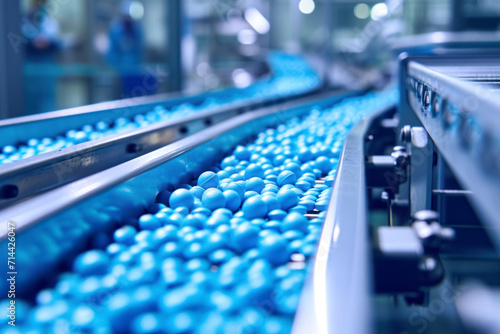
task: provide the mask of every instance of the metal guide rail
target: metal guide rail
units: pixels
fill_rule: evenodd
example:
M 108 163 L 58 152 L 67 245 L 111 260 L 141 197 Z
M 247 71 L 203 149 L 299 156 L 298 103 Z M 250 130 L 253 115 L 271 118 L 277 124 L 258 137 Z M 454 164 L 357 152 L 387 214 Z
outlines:
M 187 181 L 246 139 L 251 138 L 266 128 L 275 126 L 293 118 L 307 115 L 315 108 L 328 108 L 348 95 L 330 95 L 319 100 L 280 105 L 237 116 L 137 158 L 13 205 L 0 212 L 0 220 L 15 222 L 18 241 L 26 245 L 18 250 L 19 273 L 17 285 L 23 287 L 24 293 L 29 294 L 37 290 L 54 271 L 67 265 L 68 261 L 87 247 L 87 239 L 92 235 L 107 231 L 115 225 L 114 220 L 140 214 L 144 201 L 151 202 L 167 183 L 179 184 Z M 316 258 L 312 264 L 314 272 L 305 287 L 293 328 L 293 333 L 307 333 L 313 328 L 318 329 L 318 333 L 336 331 L 358 332 L 369 333 L 370 322 L 369 293 L 369 267 L 368 236 L 364 174 L 364 145 L 367 128 L 379 117 L 388 110 L 385 106 L 378 114 L 366 117 L 349 132 L 343 146 L 341 158 Z M 43 249 L 45 256 L 34 264 L 33 256 Z M 5 238 L 8 232 L 2 224 L 1 237 Z M 99 227 L 100 231 L 90 231 L 87 226 Z
M 211 111 L 201 112 L 180 119 L 161 122 L 123 134 L 118 134 L 95 140 L 14 162 L 0 167 L 0 209 L 22 200 L 103 170 L 145 154 L 218 123 L 241 114 L 261 105 L 263 103 L 239 103 L 235 106 L 228 106 Z M 285 103 L 271 108 L 282 109 L 287 106 L 294 106 L 319 99 L 328 95 L 323 93 Z
M 402 101 L 402 115 L 414 114 L 401 119 L 403 141 L 411 141 L 416 150 L 422 150 L 422 157 L 429 157 L 429 144 L 431 140 L 435 148 L 444 159 L 462 187 L 460 192 L 470 199 L 482 221 L 490 229 L 492 237 L 500 250 L 500 220 L 498 214 L 498 199 L 500 195 L 500 96 L 497 91 L 500 80 L 499 61 L 489 57 L 469 57 L 459 58 L 409 58 L 404 61 L 402 82 L 405 87 L 401 87 Z M 431 196 L 420 198 L 414 193 L 417 200 L 410 203 L 416 207 L 412 212 L 430 205 Z M 420 193 L 433 194 L 429 182 L 418 189 Z M 419 134 L 417 130 L 421 123 L 430 138 L 424 133 Z M 421 171 L 425 170 L 426 162 L 421 162 Z

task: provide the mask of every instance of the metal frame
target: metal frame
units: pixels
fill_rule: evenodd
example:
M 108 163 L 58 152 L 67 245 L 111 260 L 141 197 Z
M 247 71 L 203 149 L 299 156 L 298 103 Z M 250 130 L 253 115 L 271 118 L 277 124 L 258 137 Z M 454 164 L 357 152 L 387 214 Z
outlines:
M 500 251 L 500 219 L 498 215 L 498 198 L 500 198 L 500 138 L 497 133 L 500 128 L 500 118 L 497 112 L 500 108 L 500 97 L 492 86 L 476 84 L 486 76 L 495 80 L 500 78 L 497 71 L 489 71 L 488 58 L 479 58 L 484 72 L 477 66 L 474 75 L 458 67 L 478 63 L 474 57 L 436 59 L 424 58 L 409 58 L 403 61 L 401 125 L 405 125 L 408 120 L 412 125 L 423 126 L 432 140 L 436 149 L 426 151 L 427 157 L 431 159 L 434 150 L 438 151 L 447 163 L 464 190 L 468 191 L 467 195 L 484 225 L 489 228 L 490 235 Z M 432 168 L 426 168 L 424 174 L 432 173 Z M 412 170 L 412 178 L 418 177 Z M 433 191 L 427 187 L 421 191 Z M 417 172 L 419 166 L 413 166 Z M 457 76 L 462 78 L 453 77 L 449 74 Z M 472 81 L 467 83 L 464 79 Z M 423 204 L 429 209 L 428 204 Z M 448 66 L 442 66 L 447 62 Z M 421 208 L 422 204 L 416 205 Z

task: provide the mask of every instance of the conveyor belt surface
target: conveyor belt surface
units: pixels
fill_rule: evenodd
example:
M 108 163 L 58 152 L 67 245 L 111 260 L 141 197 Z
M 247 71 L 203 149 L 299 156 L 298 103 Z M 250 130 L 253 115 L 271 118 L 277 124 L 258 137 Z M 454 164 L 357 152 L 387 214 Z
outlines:
M 68 185 L 5 212 L 1 219 L 10 214 L 19 229 L 18 242 L 25 244 L 18 254 L 18 286 L 53 286 L 35 294 L 34 289 L 26 302 L 18 300 L 18 308 L 24 310 L 25 317 L 19 316 L 17 330 L 57 331 L 61 327 L 92 333 L 144 333 L 148 331 L 156 333 L 290 333 L 309 259 L 315 254 L 336 173 L 342 147 L 349 130 L 366 115 L 394 105 L 396 93 L 390 91 L 345 99 L 336 104 L 321 102 L 290 110 L 283 114 L 274 112 L 240 116 L 198 134 L 207 141 L 193 145 L 190 151 L 181 151 L 189 138 L 81 181 L 75 186 Z M 29 228 L 22 223 L 31 220 L 20 209 L 85 185 L 74 198 L 81 201 L 99 187 L 107 189 L 98 179 L 124 170 L 129 172 L 121 178 L 136 177 Z M 176 159 L 161 160 L 167 151 Z M 33 218 L 29 226 L 38 222 Z M 119 176 L 113 182 L 121 182 Z

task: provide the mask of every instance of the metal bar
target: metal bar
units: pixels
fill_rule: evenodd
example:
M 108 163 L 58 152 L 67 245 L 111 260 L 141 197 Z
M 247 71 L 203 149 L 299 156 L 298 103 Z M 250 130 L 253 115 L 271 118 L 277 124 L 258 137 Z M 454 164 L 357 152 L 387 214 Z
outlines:
M 407 66 L 407 75 L 419 83 L 425 85 L 445 102 L 446 106 L 455 108 L 454 119 L 448 119 L 443 116 L 445 107 L 439 112 L 429 112 L 422 106 L 421 101 L 412 91 L 404 98 L 428 133 L 436 147 L 447 163 L 463 189 L 473 192 L 469 198 L 480 219 L 489 229 L 500 253 L 500 221 L 498 217 L 498 198 L 500 198 L 500 171 L 497 164 L 497 160 L 500 150 L 495 139 L 500 128 L 500 97 L 494 93 L 490 93 L 485 89 L 439 73 L 415 61 L 410 61 Z M 469 128 L 469 121 L 473 121 L 475 125 L 474 129 Z
M 208 127 L 243 113 L 254 105 L 240 104 L 238 107 L 227 107 L 212 111 L 204 112 L 177 120 L 161 122 L 129 133 L 113 135 L 99 140 L 90 141 L 70 147 L 14 162 L 0 167 L 0 208 L 3 208 L 33 196 L 93 174 L 150 152 Z M 286 106 L 294 106 L 331 96 L 331 93 L 304 98 L 292 103 L 288 103 L 270 108 L 272 110 Z
M 472 195 L 473 193 L 472 191 L 466 190 L 452 190 L 438 189 L 434 189 L 432 192 L 437 195 L 454 196 L 459 196 Z

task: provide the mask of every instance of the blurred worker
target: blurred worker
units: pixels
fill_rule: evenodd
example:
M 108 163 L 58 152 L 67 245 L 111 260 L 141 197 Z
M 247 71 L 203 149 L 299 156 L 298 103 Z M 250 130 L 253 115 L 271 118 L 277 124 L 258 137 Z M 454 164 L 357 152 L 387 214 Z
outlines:
M 112 23 L 110 30 L 110 47 L 108 55 L 108 61 L 119 71 L 122 81 L 122 91 L 123 97 L 133 97 L 152 93 L 150 84 L 145 83 L 145 75 L 141 68 L 144 45 L 142 29 L 138 21 L 134 20 L 130 14 L 130 9 L 131 1 L 122 1 L 120 8 L 120 17 Z
M 31 65 L 35 65 L 36 70 L 27 77 L 25 81 L 25 93 L 26 111 L 29 114 L 51 111 L 56 109 L 56 79 L 54 75 L 48 71 L 48 66 L 43 65 L 55 64 L 55 57 L 59 50 L 61 45 L 59 37 L 59 24 L 49 13 L 46 6 L 47 0 L 32 0 L 30 4 L 28 14 L 23 18 L 22 25 L 22 32 L 27 41 L 25 49 L 26 62 Z

